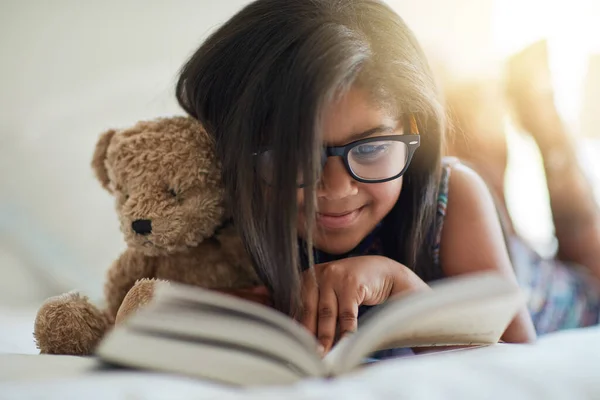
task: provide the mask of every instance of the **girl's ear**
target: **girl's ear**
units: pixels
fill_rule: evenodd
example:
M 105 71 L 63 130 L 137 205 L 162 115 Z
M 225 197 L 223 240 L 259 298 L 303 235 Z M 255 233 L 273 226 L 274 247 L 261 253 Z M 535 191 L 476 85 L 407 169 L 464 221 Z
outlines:
M 112 189 L 110 187 L 110 181 L 106 165 L 107 151 L 111 141 L 117 131 L 111 129 L 101 134 L 95 148 L 92 163 L 92 167 L 97 178 L 105 189 L 112 193 Z

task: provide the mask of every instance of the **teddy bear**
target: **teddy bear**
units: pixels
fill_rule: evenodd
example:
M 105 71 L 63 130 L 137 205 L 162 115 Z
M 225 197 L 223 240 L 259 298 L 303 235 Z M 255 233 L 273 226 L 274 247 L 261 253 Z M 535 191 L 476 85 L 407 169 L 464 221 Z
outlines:
M 261 287 L 259 279 L 232 222 L 227 209 L 220 171 L 211 137 L 196 120 L 189 117 L 178 116 L 142 121 L 127 129 L 105 131 L 99 138 L 93 156 L 92 167 L 102 186 L 115 197 L 116 210 L 127 247 L 109 269 L 104 287 L 105 307 L 98 308 L 77 291 L 48 298 L 38 311 L 34 325 L 34 338 L 41 353 L 51 354 L 90 355 L 107 331 L 150 301 L 156 285 L 171 281 L 219 290 Z

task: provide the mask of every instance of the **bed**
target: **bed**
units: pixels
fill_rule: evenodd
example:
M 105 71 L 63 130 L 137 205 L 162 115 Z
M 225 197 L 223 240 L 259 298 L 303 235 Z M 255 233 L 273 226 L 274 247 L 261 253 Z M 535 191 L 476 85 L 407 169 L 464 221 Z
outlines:
M 179 376 L 140 371 L 99 369 L 95 359 L 58 356 L 41 356 L 37 354 L 31 334 L 35 308 L 17 309 L 0 309 L 0 399 L 153 399 L 283 399 L 289 400 L 342 398 L 347 399 L 543 399 L 600 399 L 600 328 L 596 327 L 562 332 L 542 337 L 533 345 L 513 345 L 394 360 L 372 365 L 355 374 L 329 381 L 321 380 L 306 381 L 293 386 L 260 388 L 241 390 Z

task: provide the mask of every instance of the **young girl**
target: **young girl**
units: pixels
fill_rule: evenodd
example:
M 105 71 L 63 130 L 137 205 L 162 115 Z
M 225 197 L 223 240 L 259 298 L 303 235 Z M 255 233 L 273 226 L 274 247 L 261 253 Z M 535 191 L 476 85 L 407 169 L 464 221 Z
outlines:
M 298 319 L 317 336 L 325 351 L 330 349 L 337 335 L 356 330 L 358 316 L 369 306 L 375 306 L 396 293 L 428 289 L 428 281 L 483 270 L 498 270 L 516 283 L 495 206 L 484 182 L 471 169 L 441 157 L 445 117 L 427 61 L 414 37 L 401 18 L 382 2 L 367 0 L 257 0 L 244 8 L 209 37 L 185 65 L 176 88 L 179 104 L 213 134 L 236 224 L 272 297 L 274 307 Z M 520 311 L 501 338 L 508 342 L 526 342 L 535 338 L 535 331 L 526 308 Z

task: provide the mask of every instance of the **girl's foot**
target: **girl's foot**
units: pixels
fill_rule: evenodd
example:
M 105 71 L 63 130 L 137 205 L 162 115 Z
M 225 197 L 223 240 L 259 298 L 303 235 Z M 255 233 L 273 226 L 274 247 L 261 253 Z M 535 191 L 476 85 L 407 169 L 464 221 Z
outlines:
M 545 148 L 552 142 L 556 141 L 556 136 L 561 136 L 562 130 L 552 126 L 561 122 L 555 107 L 551 75 L 549 67 L 547 46 L 546 41 L 539 41 L 510 58 L 507 64 L 506 73 L 506 93 L 517 120 L 524 130 L 532 135 L 540 147 Z

